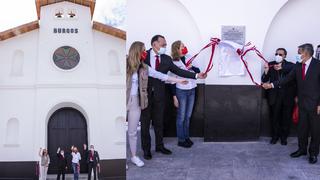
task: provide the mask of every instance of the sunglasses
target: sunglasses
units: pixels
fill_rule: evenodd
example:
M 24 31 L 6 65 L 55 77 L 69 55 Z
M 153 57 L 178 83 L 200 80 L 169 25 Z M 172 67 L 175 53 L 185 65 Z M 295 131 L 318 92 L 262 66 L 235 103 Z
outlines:
M 278 56 L 284 56 L 284 54 L 275 53 L 275 57 L 276 56 L 280 55 Z

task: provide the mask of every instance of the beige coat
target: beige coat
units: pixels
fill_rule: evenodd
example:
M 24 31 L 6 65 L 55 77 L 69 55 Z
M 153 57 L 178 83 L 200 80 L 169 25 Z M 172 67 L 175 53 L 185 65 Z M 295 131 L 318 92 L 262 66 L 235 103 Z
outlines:
M 147 90 L 148 84 L 148 66 L 143 66 L 138 70 L 139 80 L 139 103 L 142 110 L 148 107 L 148 94 Z M 128 100 L 129 101 L 132 84 L 132 74 L 131 76 L 127 76 L 126 83 L 126 104 L 128 104 Z

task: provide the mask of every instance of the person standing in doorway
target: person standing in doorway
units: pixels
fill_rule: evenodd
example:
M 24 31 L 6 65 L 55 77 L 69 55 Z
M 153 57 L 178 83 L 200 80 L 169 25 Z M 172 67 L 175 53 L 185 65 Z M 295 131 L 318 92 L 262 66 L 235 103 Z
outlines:
M 44 149 L 40 148 L 39 153 L 40 159 L 41 157 L 40 170 L 40 179 L 42 180 L 46 180 L 48 168 L 50 163 L 50 157 L 49 157 L 47 149 Z
M 94 174 L 94 180 L 98 179 L 97 178 L 97 168 L 101 167 L 100 166 L 100 160 L 98 152 L 94 150 L 94 146 L 92 145 L 90 145 L 90 148 L 87 152 L 87 146 L 88 145 L 84 144 L 84 150 L 86 153 L 86 161 L 88 165 L 88 180 L 91 180 L 92 170 Z
M 58 165 L 58 169 L 57 180 L 60 180 L 60 176 L 62 175 L 62 180 L 65 180 L 65 173 L 67 169 L 67 159 L 65 155 L 64 150 L 60 149 L 60 146 L 57 151 Z
M 74 180 L 78 180 L 79 179 L 80 169 L 80 165 L 81 155 L 78 151 L 78 148 L 74 146 L 72 146 L 71 149 L 72 161 L 72 165 L 74 176 Z

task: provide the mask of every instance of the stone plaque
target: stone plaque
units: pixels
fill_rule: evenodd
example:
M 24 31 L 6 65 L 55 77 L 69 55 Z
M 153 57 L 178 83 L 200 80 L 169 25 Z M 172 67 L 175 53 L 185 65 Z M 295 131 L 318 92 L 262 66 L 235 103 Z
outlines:
M 244 45 L 246 40 L 245 37 L 245 26 L 222 26 L 221 31 L 221 40 L 223 41 L 225 40 L 232 41 L 241 45 Z

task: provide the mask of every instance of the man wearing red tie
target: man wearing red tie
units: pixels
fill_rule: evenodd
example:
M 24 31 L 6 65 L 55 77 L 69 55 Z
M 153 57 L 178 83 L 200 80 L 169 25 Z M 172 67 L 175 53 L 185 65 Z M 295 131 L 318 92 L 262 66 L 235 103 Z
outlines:
M 298 130 L 298 139 L 299 149 L 291 154 L 290 155 L 293 159 L 302 156 L 307 155 L 308 141 L 309 133 L 311 136 L 311 141 L 309 145 L 309 163 L 314 165 L 317 161 L 317 157 L 319 153 L 320 137 L 320 61 L 312 57 L 314 53 L 314 50 L 312 44 L 304 44 L 299 47 L 299 51 L 301 62 L 297 63 L 294 69 L 290 72 L 288 76 L 282 80 L 271 83 L 264 83 L 263 86 L 266 89 L 270 89 L 276 87 L 282 86 L 292 81 L 296 81 L 297 85 L 298 97 L 299 115 Z
M 94 180 L 98 179 L 97 178 L 97 168 L 101 168 L 98 166 L 100 166 L 99 164 L 100 160 L 98 152 L 94 150 L 94 146 L 92 145 L 90 145 L 90 150 L 89 148 L 87 152 L 86 153 L 86 158 L 88 165 L 88 180 L 91 180 L 91 174 L 93 170 L 94 176 Z M 84 151 L 86 151 L 87 147 L 86 143 L 85 145 L 84 143 Z
M 156 151 L 167 155 L 172 153 L 169 149 L 165 148 L 163 141 L 163 123 L 165 99 L 165 83 L 160 80 L 150 77 L 148 79 L 148 89 L 147 87 L 148 95 L 148 107 L 141 112 L 141 141 L 142 147 L 144 154 L 144 159 L 149 160 L 152 158 L 151 151 L 151 144 L 150 129 L 151 119 L 153 123 L 156 141 Z M 195 79 L 200 78 L 205 78 L 207 74 L 201 73 L 195 73 L 183 70 L 176 66 L 173 62 L 170 56 L 165 54 L 167 44 L 164 36 L 160 35 L 155 35 L 151 40 L 151 44 L 152 48 L 147 51 L 147 58 L 145 59 L 145 63 L 156 70 L 160 72 L 165 74 L 169 71 L 173 72 L 173 73 L 182 77 Z

